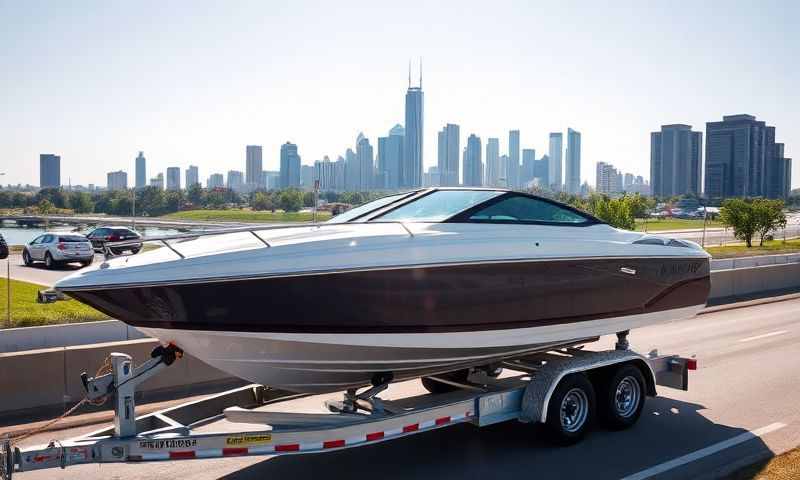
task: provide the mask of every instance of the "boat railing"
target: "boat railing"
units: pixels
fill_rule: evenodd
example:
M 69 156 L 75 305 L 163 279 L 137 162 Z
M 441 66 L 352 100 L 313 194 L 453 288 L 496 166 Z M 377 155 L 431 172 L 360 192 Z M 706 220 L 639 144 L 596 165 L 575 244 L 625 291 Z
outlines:
M 103 252 L 106 258 L 112 258 L 120 255 L 112 251 L 126 246 L 141 246 L 146 243 L 160 243 L 182 259 L 186 257 L 170 242 L 175 241 L 180 242 L 201 237 L 221 235 L 236 233 L 250 233 L 263 244 L 265 248 L 270 248 L 271 244 L 257 233 L 264 231 L 309 228 L 318 228 L 341 227 L 347 225 L 364 225 L 368 223 L 303 223 L 288 225 L 258 225 L 195 231 L 169 235 L 146 237 L 137 239 L 109 242 L 104 243 Z M 380 221 L 369 224 L 396 224 L 401 226 L 409 236 L 413 238 L 414 234 L 408 227 L 404 221 Z

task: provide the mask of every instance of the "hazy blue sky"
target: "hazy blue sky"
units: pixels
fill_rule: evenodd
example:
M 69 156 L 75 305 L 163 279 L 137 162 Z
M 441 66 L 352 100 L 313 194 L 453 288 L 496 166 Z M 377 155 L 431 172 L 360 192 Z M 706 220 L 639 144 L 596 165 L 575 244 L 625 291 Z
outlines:
M 203 182 L 210 173 L 245 168 L 245 144 L 263 144 L 265 169 L 278 169 L 279 145 L 288 140 L 298 144 L 304 165 L 327 154 L 333 159 L 353 145 L 360 130 L 374 143 L 396 123 L 402 123 L 408 59 L 423 57 L 425 102 L 425 167 L 436 164 L 436 133 L 446 121 L 461 125 L 462 146 L 469 134 L 501 137 L 501 152 L 507 149 L 507 130 L 520 128 L 522 147 L 546 154 L 548 133 L 573 127 L 582 133 L 582 179 L 593 183 L 595 162 L 604 161 L 649 178 L 649 133 L 667 123 L 687 123 L 704 132 L 706 123 L 727 114 L 751 113 L 777 127 L 777 140 L 786 143 L 786 155 L 800 160 L 800 65 L 799 1 L 544 2 L 524 1 L 383 2 L 317 1 L 277 2 L 127 1 L 46 2 L 0 0 L 0 171 L 8 172 L 1 183 L 38 183 L 38 153 L 51 152 L 62 155 L 62 182 L 106 184 L 106 172 L 124 168 L 133 182 L 134 156 L 143 149 L 148 160 L 148 177 L 171 166 L 198 165 Z M 793 185 L 800 186 L 800 163 L 795 159 Z

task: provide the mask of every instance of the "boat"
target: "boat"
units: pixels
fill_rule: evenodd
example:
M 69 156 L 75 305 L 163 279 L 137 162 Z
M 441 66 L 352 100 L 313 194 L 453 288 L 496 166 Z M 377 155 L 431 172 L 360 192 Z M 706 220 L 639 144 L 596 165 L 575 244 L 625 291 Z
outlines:
M 287 226 L 259 226 L 137 240 L 137 242 L 159 241 L 165 247 L 127 256 L 108 258 L 102 264 L 76 272 L 57 283 L 56 289 L 165 342 L 173 343 L 211 366 L 252 382 L 302 393 L 331 392 L 376 384 L 376 379 L 397 381 L 501 363 L 505 360 L 566 345 L 578 345 L 596 340 L 600 336 L 691 317 L 705 306 L 710 287 L 709 255 L 694 242 L 617 229 L 580 210 L 546 198 L 506 189 L 466 188 L 427 188 L 387 196 L 347 211 L 324 223 Z

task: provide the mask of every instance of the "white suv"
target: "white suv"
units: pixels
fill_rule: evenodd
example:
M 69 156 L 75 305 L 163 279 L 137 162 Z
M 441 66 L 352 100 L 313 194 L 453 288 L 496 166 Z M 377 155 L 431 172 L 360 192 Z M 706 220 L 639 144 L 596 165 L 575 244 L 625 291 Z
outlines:
M 74 262 L 79 262 L 84 266 L 90 265 L 94 258 L 94 251 L 90 242 L 85 236 L 78 234 L 54 232 L 41 235 L 33 240 L 24 247 L 22 255 L 25 265 L 30 266 L 36 261 L 43 261 L 47 268 L 52 268 L 59 264 Z

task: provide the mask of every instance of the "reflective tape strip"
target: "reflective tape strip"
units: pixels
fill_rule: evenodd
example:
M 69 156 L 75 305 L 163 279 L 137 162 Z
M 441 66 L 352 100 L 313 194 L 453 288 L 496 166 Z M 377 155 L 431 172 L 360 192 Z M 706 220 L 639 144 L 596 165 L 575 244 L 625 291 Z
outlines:
M 419 430 L 419 423 L 415 423 L 415 424 L 408 425 L 403 427 L 403 433 L 405 433 L 414 432 Z
M 196 451 L 169 451 L 169 459 L 191 459 L 196 458 Z
M 274 451 L 277 452 L 284 452 L 299 451 L 300 449 L 300 444 L 286 444 L 284 445 L 275 445 L 274 447 Z
M 193 450 L 183 450 L 164 452 L 143 453 L 139 455 L 130 455 L 127 461 L 141 461 L 170 460 L 223 457 L 319 450 L 338 448 L 372 441 L 376 441 L 443 426 L 469 419 L 473 416 L 473 412 L 468 411 L 461 415 L 447 416 L 408 425 L 394 429 L 369 433 L 363 436 L 346 439 L 337 439 L 320 442 L 285 444 L 251 447 Z
M 225 456 L 235 456 L 248 455 L 249 451 L 248 452 L 248 448 L 223 448 L 222 451 L 222 455 Z
M 436 418 L 435 423 L 436 426 L 440 426 L 445 424 L 450 423 L 451 419 L 450 415 L 445 417 Z

